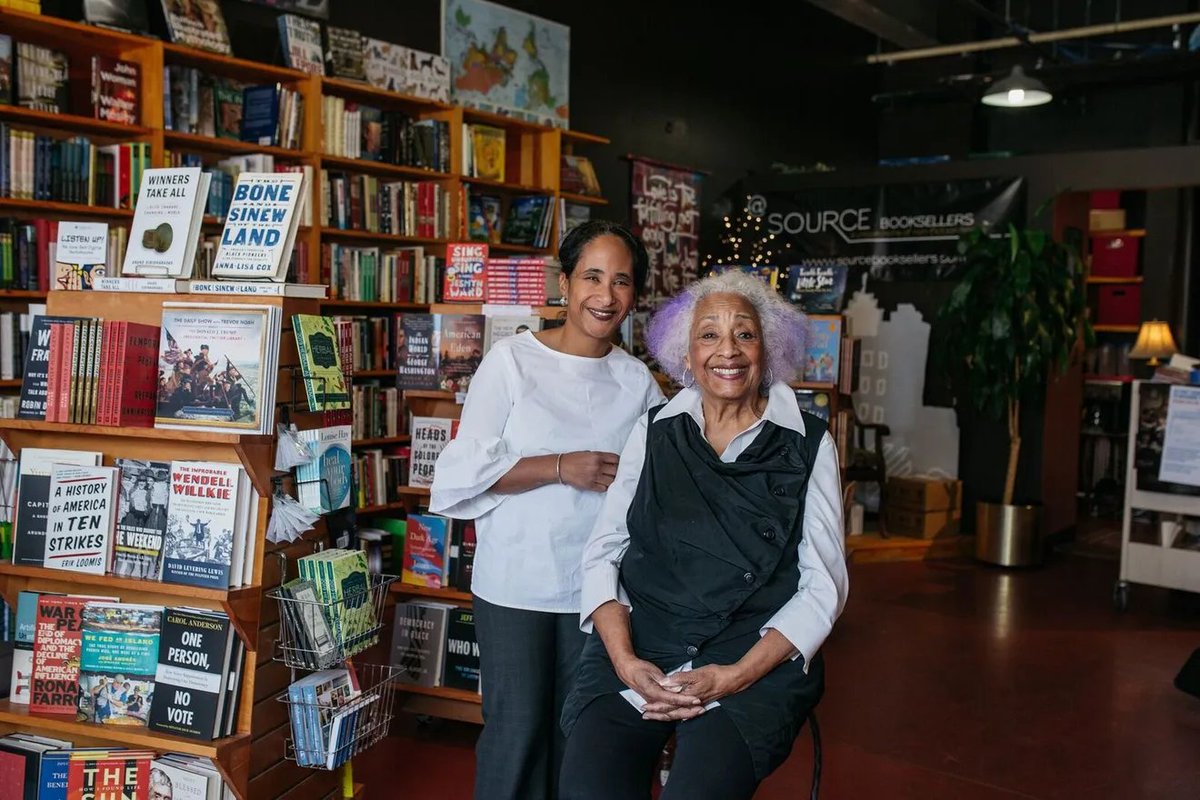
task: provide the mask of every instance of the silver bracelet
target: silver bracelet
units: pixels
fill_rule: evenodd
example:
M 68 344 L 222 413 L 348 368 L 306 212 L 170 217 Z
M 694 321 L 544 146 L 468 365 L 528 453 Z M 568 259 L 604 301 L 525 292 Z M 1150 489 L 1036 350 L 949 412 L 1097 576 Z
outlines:
M 560 484 L 563 484 L 561 473 L 561 467 L 562 453 L 557 455 L 556 466 L 556 471 L 557 479 Z

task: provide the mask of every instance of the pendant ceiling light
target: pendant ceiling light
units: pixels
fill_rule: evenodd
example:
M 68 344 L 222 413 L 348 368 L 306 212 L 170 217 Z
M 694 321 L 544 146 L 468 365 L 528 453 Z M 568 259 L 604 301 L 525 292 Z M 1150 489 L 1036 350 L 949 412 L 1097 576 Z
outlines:
M 1041 81 L 1026 75 L 1021 65 L 1015 65 L 1009 76 L 992 84 L 981 99 L 983 103 L 990 106 L 1016 108 L 1042 105 L 1051 101 L 1053 95 Z

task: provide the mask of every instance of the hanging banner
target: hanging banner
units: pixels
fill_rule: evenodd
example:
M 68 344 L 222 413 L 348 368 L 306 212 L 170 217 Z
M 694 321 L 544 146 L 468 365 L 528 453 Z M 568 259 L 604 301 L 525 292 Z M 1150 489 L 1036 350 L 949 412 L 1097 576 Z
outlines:
M 644 242 L 649 256 L 649 274 L 639 305 L 643 308 L 652 309 L 696 279 L 699 266 L 699 238 L 701 174 L 695 171 L 631 156 L 631 229 Z
M 840 267 L 849 271 L 849 286 L 856 286 L 865 272 L 874 280 L 923 281 L 955 279 L 962 265 L 956 246 L 960 235 L 975 228 L 1003 232 L 1009 223 L 1024 220 L 1025 183 L 1023 178 L 991 178 L 932 183 L 899 184 L 861 187 L 773 189 L 746 192 L 746 209 L 764 220 L 763 234 L 773 235 L 782 252 L 780 266 Z

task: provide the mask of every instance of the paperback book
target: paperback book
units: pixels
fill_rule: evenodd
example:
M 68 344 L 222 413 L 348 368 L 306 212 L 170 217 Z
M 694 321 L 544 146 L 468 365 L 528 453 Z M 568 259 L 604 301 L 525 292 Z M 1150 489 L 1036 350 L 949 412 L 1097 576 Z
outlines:
M 155 676 L 156 698 L 150 709 L 148 724 L 149 730 L 199 739 L 214 739 L 223 731 L 224 687 L 232 668 L 235 635 L 231 621 L 223 614 L 188 608 L 169 608 L 164 611 Z
M 233 577 L 235 530 L 238 519 L 238 496 L 242 467 L 238 464 L 207 462 L 174 461 L 171 467 L 171 495 L 168 510 L 167 532 L 164 539 L 162 581 L 224 590 L 234 584 Z M 239 574 L 236 583 L 242 582 Z
M 121 577 L 148 580 L 159 580 L 161 576 L 161 560 L 168 519 L 168 507 L 170 488 L 170 462 L 116 459 L 116 466 L 120 468 L 120 494 L 112 570 L 113 574 Z
M 163 610 L 161 606 L 92 602 L 84 607 L 82 614 L 82 644 L 80 665 L 78 719 L 99 724 L 129 726 L 146 726 L 155 689 L 154 679 L 157 669 Z
M 331 317 L 312 315 L 294 315 L 292 321 L 309 407 L 313 411 L 329 411 L 350 409 L 350 399 L 339 356 L 338 335 Z
M 43 567 L 103 575 L 107 571 L 112 551 L 118 472 L 116 467 L 58 464 L 52 467 Z
M 232 55 L 227 26 L 218 0 L 161 0 L 170 35 L 173 42 L 219 53 L 225 55 Z

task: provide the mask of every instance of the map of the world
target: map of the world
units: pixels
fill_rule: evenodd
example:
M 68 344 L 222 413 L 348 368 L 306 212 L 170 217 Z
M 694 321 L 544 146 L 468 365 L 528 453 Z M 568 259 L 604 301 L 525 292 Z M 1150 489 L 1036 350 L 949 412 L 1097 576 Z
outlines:
M 443 55 L 450 61 L 452 92 L 455 100 L 465 106 L 534 122 L 566 128 L 569 120 L 569 27 L 483 0 L 443 0 Z

